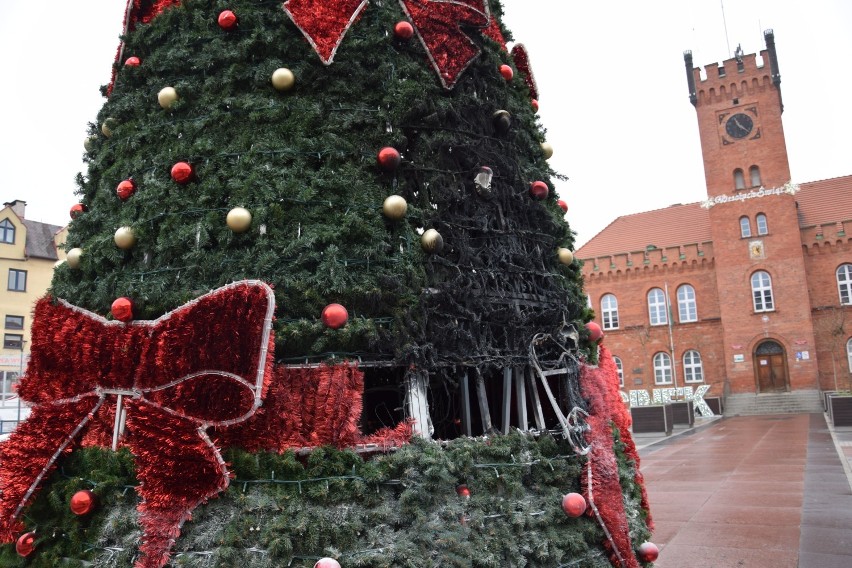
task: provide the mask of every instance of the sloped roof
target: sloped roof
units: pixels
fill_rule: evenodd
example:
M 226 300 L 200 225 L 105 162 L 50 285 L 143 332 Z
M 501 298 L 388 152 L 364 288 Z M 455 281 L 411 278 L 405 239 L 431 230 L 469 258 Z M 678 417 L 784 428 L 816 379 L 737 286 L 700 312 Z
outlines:
M 579 249 L 574 255 L 582 260 L 612 254 L 645 250 L 648 245 L 653 245 L 657 248 L 706 242 L 711 240 L 710 226 L 708 210 L 703 208 L 697 203 L 674 205 L 666 208 L 628 215 L 619 217 Z
M 578 250 L 574 256 L 581 259 L 587 259 L 614 254 L 645 250 L 649 244 L 659 248 L 712 241 L 708 210 L 701 207 L 699 203 L 691 203 L 619 217 Z M 800 189 L 795 198 L 798 205 L 799 228 L 852 220 L 852 175 L 800 184 Z
M 799 207 L 798 212 L 799 224 L 801 228 L 842 221 L 852 220 L 852 175 L 800 184 L 800 192 L 795 196 Z
M 24 219 L 22 221 L 26 227 L 27 231 L 27 235 L 25 248 L 27 257 L 58 260 L 54 237 L 63 227 Z

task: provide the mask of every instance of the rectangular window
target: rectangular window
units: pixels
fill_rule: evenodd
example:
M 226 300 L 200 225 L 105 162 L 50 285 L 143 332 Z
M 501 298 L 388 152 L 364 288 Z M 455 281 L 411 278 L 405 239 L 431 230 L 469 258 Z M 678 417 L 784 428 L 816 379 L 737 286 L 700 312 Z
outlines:
M 8 315 L 5 318 L 5 329 L 13 329 L 20 330 L 24 328 L 24 316 Z
M 0 371 L 0 400 L 4 401 L 15 396 L 17 392 L 18 377 L 19 373 L 16 371 Z
M 23 347 L 23 335 L 19 334 L 4 334 L 4 349 L 10 349 L 21 350 Z
M 8 290 L 24 292 L 26 291 L 27 271 L 13 269 L 9 269 L 8 284 Z

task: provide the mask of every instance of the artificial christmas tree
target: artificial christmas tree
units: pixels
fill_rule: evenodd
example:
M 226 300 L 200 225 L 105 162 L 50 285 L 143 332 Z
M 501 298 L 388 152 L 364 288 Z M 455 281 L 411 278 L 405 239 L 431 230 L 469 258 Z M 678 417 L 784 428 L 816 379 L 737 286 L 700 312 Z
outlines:
M 281 1 L 131 0 L 107 101 L 91 130 L 67 247 L 80 251 L 56 273 L 50 294 L 36 308 L 30 365 L 20 395 L 35 404 L 32 417 L 0 447 L 0 536 L 12 543 L 24 531 L 36 532 L 26 565 L 163 566 L 309 566 L 329 556 L 346 568 L 361 566 L 639 566 L 634 548 L 649 537 L 650 517 L 611 357 L 589 341 L 580 275 L 571 255 L 573 237 L 553 192 L 542 130 L 535 117 L 538 95 L 525 50 L 507 50 L 497 0 L 295 0 Z M 99 506 L 84 517 L 68 514 L 68 500 L 80 490 L 91 490 Z M 577 518 L 564 515 L 561 496 L 581 492 L 589 507 Z M 10 544 L 0 554 L 5 566 L 18 561 Z M 115 191 L 128 179 L 133 191 Z

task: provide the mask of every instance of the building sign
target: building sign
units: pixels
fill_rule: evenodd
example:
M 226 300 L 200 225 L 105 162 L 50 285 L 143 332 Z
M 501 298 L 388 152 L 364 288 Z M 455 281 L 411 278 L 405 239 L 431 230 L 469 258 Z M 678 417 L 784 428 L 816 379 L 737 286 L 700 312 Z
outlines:
M 741 363 L 745 361 L 745 357 L 744 354 L 734 354 L 733 357 L 733 362 L 736 363 Z
M 22 365 L 21 359 L 21 355 L 0 355 L 0 367 L 12 367 L 16 370 L 20 369 Z M 26 364 L 29 358 L 29 355 L 24 355 L 23 360 L 23 366 L 26 367 Z
M 793 195 L 799 191 L 799 185 L 788 181 L 783 187 L 768 189 L 761 188 L 757 190 L 752 190 L 731 195 L 725 195 L 717 196 L 702 202 L 700 207 L 708 209 L 718 204 L 733 202 L 741 202 L 752 199 L 778 195 Z
M 796 352 L 796 360 L 799 361 L 804 360 L 808 360 L 810 359 L 809 355 L 809 351 L 798 351 L 800 352 Z

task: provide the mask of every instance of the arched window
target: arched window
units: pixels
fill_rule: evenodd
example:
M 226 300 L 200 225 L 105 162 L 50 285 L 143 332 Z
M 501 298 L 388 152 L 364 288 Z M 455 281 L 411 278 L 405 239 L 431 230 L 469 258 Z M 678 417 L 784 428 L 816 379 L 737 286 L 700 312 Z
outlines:
M 760 213 L 756 217 L 756 227 L 758 235 L 764 235 L 768 234 L 768 227 L 767 218 L 765 214 Z
M 750 222 L 749 218 L 746 216 L 740 217 L 740 223 L 741 237 L 744 238 L 751 237 L 751 233 Z
M 697 308 L 694 288 L 691 285 L 685 284 L 678 287 L 677 292 L 679 322 L 693 322 L 697 321 Z
M 618 305 L 616 296 L 612 294 L 605 294 L 601 300 L 601 310 L 603 326 L 604 330 L 615 329 L 619 328 Z
M 836 274 L 837 282 L 840 298 L 841 305 L 847 305 L 852 304 L 852 264 L 844 264 L 837 268 Z
M 769 274 L 764 271 L 758 271 L 753 274 L 751 278 L 751 286 L 752 290 L 754 311 L 757 312 L 774 311 L 774 306 L 771 279 Z
M 850 373 L 852 373 L 852 338 L 850 338 L 847 342 L 846 347 Z
M 758 187 L 762 185 L 759 167 L 755 165 L 752 165 L 749 170 L 751 185 L 753 187 Z
M 655 378 L 655 384 L 668 384 L 672 383 L 672 368 L 670 356 L 664 352 L 660 352 L 654 355 L 653 362 Z
M 734 179 L 735 189 L 738 190 L 745 189 L 745 183 L 743 171 L 740 169 L 734 169 Z
M 703 382 L 703 370 L 701 358 L 699 352 L 694 350 L 689 350 L 684 353 L 683 360 L 683 366 L 685 382 Z
M 15 227 L 8 218 L 0 222 L 0 243 L 14 244 L 15 240 Z
M 619 382 L 619 386 L 623 388 L 624 384 L 623 365 L 622 360 L 618 357 L 613 356 L 613 360 L 616 366 Z
M 647 295 L 650 325 L 664 325 L 668 323 L 665 295 L 662 290 L 658 288 L 654 288 L 649 291 Z

